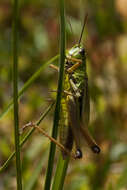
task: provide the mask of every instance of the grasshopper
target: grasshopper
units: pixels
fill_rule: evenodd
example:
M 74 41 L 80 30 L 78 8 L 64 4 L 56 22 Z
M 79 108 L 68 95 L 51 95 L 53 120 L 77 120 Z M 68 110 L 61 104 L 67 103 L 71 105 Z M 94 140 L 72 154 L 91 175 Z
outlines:
M 66 149 L 70 151 L 72 150 L 73 142 L 75 142 L 76 148 L 75 158 L 82 158 L 81 143 L 81 139 L 85 139 L 87 143 L 94 153 L 99 153 L 100 149 L 90 134 L 88 130 L 89 119 L 90 115 L 90 101 L 88 85 L 88 78 L 86 64 L 86 60 L 85 49 L 82 44 L 81 46 L 81 41 L 85 25 L 87 19 L 86 15 L 84 22 L 82 30 L 79 41 L 79 43 L 75 45 L 66 53 L 65 66 L 63 89 L 61 103 L 61 108 L 60 129 L 60 142 Z M 62 151 L 63 158 L 65 159 L 67 155 L 65 151 Z
M 31 122 L 25 125 L 23 128 L 24 129 L 29 126 L 33 127 L 37 129 L 45 136 L 47 137 L 56 144 L 61 150 L 63 158 L 64 160 L 69 155 L 73 157 L 74 159 L 81 158 L 82 158 L 81 143 L 81 139 L 84 139 L 87 143 L 94 153 L 99 153 L 100 149 L 90 134 L 88 129 L 90 113 L 90 99 L 88 85 L 88 78 L 86 64 L 86 60 L 85 49 L 82 44 L 81 46 L 81 41 L 85 25 L 87 19 L 87 15 L 84 20 L 84 22 L 80 37 L 78 44 L 74 45 L 71 49 L 67 51 L 66 55 L 64 72 L 63 89 L 61 102 L 60 113 L 60 119 L 59 123 L 60 129 L 60 143 L 55 140 L 55 139 L 51 137 L 42 129 L 38 128 L 37 124 L 35 124 Z M 76 151 L 74 154 L 72 150 L 73 144 L 74 142 L 76 146 Z M 58 71 L 57 67 L 51 64 L 50 66 L 56 70 Z

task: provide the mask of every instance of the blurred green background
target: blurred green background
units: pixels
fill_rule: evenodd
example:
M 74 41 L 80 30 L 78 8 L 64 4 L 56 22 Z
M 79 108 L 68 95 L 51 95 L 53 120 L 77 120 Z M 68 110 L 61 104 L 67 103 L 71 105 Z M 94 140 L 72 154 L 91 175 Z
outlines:
M 127 0 L 109 0 L 105 1 L 101 0 L 79 0 L 81 1 L 66 0 L 66 47 L 70 48 L 78 41 L 80 34 L 85 13 L 88 13 L 88 20 L 82 42 L 86 48 L 87 56 L 87 65 L 89 77 L 89 83 L 91 98 L 91 113 L 90 130 L 93 135 L 101 147 L 102 151 L 100 155 L 94 155 L 85 144 L 83 150 L 84 155 L 82 160 L 70 161 L 67 177 L 66 175 L 64 190 L 127 190 L 127 92 L 127 10 Z M 41 65 L 59 53 L 59 12 L 58 1 L 22 0 L 20 4 L 19 35 L 19 90 L 23 86 L 26 81 L 39 69 Z M 50 91 L 56 90 L 58 75 L 53 69 L 47 67 L 21 98 L 19 102 L 19 112 L 20 128 L 29 121 L 36 121 L 45 110 L 57 94 Z M 0 0 L 0 114 L 8 104 L 13 94 L 12 83 L 12 2 L 8 0 Z M 30 138 L 27 143 L 23 146 L 21 155 L 22 161 L 23 179 L 24 189 L 30 190 L 33 173 L 37 179 L 31 189 L 41 190 L 44 183 L 45 175 L 47 164 L 49 145 L 49 140 L 36 131 Z M 0 167 L 6 161 L 10 154 L 14 149 L 13 122 L 13 113 L 11 110 L 7 115 L 0 120 Z M 1 173 L 0 182 L 0 190 L 16 190 L 15 167 L 15 159 L 13 159 L 5 170 Z M 41 125 L 50 135 L 51 133 L 53 114 L 53 109 Z M 57 150 L 56 161 L 58 156 L 59 150 Z M 73 32 L 71 30 L 69 23 L 71 23 Z

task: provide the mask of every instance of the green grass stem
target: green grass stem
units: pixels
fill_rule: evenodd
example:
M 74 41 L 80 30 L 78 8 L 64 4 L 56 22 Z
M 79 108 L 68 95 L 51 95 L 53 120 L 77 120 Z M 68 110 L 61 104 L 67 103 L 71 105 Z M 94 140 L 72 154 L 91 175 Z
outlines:
M 68 166 L 69 161 L 69 157 L 66 158 L 66 160 L 63 160 L 61 152 L 60 154 L 57 166 L 55 175 L 52 187 L 52 190 L 62 190 L 63 188 L 65 178 Z
M 19 136 L 19 126 L 18 109 L 18 11 L 18 0 L 14 0 L 13 9 L 13 42 L 13 90 L 14 108 L 14 130 L 15 142 L 16 160 L 16 164 L 17 184 L 17 188 L 18 190 L 22 190 L 22 175 L 21 166 L 20 153 Z
M 60 106 L 62 91 L 63 77 L 64 71 L 65 53 L 65 23 L 64 6 L 64 0 L 60 0 L 59 2 L 60 10 L 60 65 L 59 74 L 58 85 L 57 92 L 56 105 L 54 115 L 54 120 L 53 124 L 52 137 L 56 139 L 57 138 L 58 128 L 60 112 Z M 50 190 L 52 176 L 52 172 L 54 163 L 54 159 L 56 146 L 53 142 L 51 142 L 49 156 L 48 162 L 48 166 L 46 176 L 45 184 L 44 189 L 46 190 Z

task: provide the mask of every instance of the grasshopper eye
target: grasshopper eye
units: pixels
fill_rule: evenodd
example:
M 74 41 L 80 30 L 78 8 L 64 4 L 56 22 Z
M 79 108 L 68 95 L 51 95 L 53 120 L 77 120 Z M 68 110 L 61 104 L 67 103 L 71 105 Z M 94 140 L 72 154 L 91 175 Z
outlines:
M 81 48 L 79 52 L 83 57 L 85 54 L 85 49 L 83 48 Z

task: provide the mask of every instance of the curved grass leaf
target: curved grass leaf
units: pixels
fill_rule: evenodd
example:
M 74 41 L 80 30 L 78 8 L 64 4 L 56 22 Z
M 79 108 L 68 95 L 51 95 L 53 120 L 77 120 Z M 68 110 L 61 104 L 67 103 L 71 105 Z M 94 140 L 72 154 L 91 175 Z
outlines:
M 32 84 L 39 76 L 44 69 L 49 65 L 55 61 L 59 58 L 59 55 L 57 55 L 55 56 L 48 61 L 42 64 L 40 68 L 32 75 L 24 85 L 21 90 L 20 90 L 18 94 L 18 98 L 20 98 L 23 94 Z M 3 111 L 4 112 L 0 113 L 0 119 L 2 119 L 8 112 L 13 106 L 13 100 L 10 100 L 9 104 L 7 106 Z

